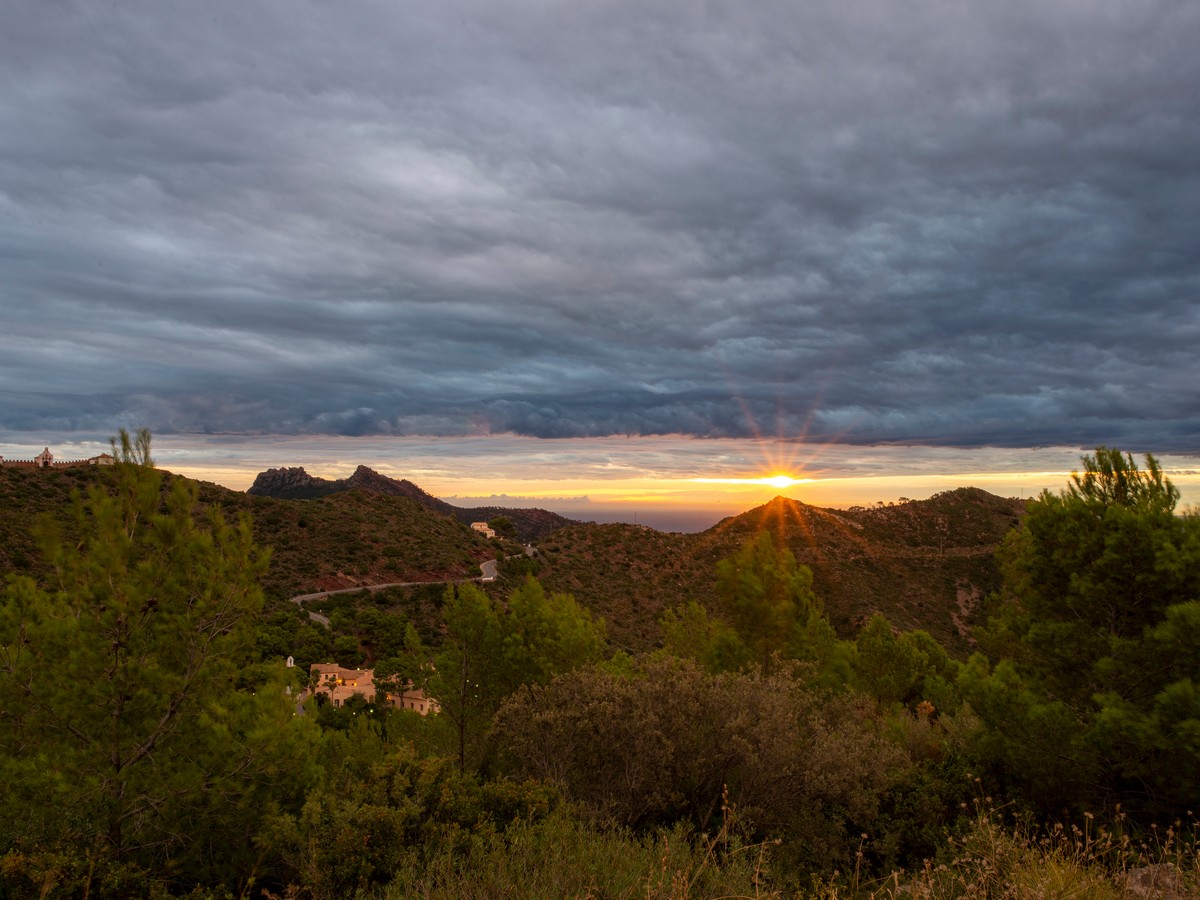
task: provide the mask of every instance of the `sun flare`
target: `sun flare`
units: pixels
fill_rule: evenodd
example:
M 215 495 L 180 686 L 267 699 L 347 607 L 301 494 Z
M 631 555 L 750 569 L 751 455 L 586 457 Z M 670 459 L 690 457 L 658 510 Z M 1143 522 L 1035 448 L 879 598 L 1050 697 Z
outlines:
M 778 474 L 762 480 L 766 484 L 776 488 L 785 488 L 806 480 L 808 479 L 797 479 L 789 475 L 783 474 Z
M 769 486 L 777 489 L 781 489 L 801 484 L 812 483 L 815 479 L 802 477 L 798 478 L 791 475 L 781 473 L 763 477 L 724 478 L 694 478 L 689 480 L 697 483 L 716 484 Z

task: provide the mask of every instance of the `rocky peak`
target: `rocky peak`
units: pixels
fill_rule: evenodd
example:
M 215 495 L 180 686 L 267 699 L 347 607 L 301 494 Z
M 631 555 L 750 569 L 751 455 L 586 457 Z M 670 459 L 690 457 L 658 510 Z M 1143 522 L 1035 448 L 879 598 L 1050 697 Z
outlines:
M 247 491 L 248 494 L 262 496 L 279 496 L 299 491 L 311 490 L 319 480 L 309 475 L 303 467 L 272 468 L 258 474 L 254 482 Z
M 392 479 L 383 475 L 368 467 L 360 464 L 351 475 L 344 481 L 347 489 L 356 487 L 381 493 L 393 493 L 392 486 L 396 482 Z

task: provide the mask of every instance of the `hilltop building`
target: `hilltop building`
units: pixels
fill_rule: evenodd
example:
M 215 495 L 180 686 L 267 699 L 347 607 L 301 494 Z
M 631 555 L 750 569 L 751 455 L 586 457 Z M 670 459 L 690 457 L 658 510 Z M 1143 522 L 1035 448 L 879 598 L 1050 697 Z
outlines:
M 358 695 L 369 701 L 375 700 L 379 691 L 375 684 L 373 669 L 346 669 L 334 663 L 313 663 L 309 671 L 317 682 L 312 694 L 324 694 L 333 706 L 340 707 L 353 696 Z M 437 702 L 411 684 L 399 695 L 384 693 L 383 700 L 395 708 L 412 710 L 423 716 L 438 710 Z
M 480 533 L 485 537 L 490 539 L 496 537 L 496 532 L 485 522 L 473 522 L 470 526 L 471 529 Z
M 10 460 L 0 456 L 0 466 L 15 468 L 55 469 L 90 465 L 111 465 L 115 462 L 111 454 L 105 453 L 82 460 L 57 461 L 47 446 L 43 451 L 32 459 Z

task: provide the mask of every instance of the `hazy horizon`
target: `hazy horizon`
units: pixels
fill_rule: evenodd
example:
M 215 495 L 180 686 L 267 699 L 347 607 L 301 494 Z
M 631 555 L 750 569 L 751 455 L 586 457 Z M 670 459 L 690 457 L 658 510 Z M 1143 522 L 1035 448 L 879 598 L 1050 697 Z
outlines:
M 301 465 L 311 475 L 332 479 L 348 477 L 360 463 L 394 479 L 408 479 L 434 496 L 458 506 L 538 506 L 581 521 L 632 521 L 667 531 L 698 531 L 780 495 L 819 506 L 841 507 L 926 498 L 941 491 L 974 486 L 1002 496 L 1033 497 L 1043 489 L 1061 490 L 1087 448 L 1057 447 L 1034 449 L 840 445 L 776 439 L 705 439 L 692 437 L 539 439 L 514 435 L 491 435 L 466 438 L 154 434 L 153 453 L 161 468 L 244 491 L 261 470 Z M 46 446 L 62 459 L 89 457 L 109 448 L 106 436 L 44 431 L 40 442 L 25 442 L 19 434 L 0 432 L 0 456 L 30 458 Z M 1200 455 L 1155 454 L 1182 493 L 1182 506 L 1200 502 Z M 783 474 L 798 481 L 782 486 L 767 481 Z

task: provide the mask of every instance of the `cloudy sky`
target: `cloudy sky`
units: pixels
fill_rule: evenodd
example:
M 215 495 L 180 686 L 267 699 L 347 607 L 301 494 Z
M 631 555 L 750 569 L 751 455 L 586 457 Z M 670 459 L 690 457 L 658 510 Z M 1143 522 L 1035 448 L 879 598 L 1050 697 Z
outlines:
M 727 441 L 770 437 L 827 447 L 902 447 L 931 460 L 942 450 L 993 453 L 1110 445 L 1193 458 L 1200 447 L 1200 4 L 1186 0 L 967 0 L 758 0 L 741 4 L 691 0 L 347 0 L 73 3 L 14 3 L 0 32 L 0 444 L 17 448 L 146 425 L 175 446 L 220 447 L 202 435 L 289 436 L 298 455 L 330 438 L 443 437 L 448 448 L 491 434 L 528 457 L 540 439 L 588 439 L 596 464 L 655 435 Z

